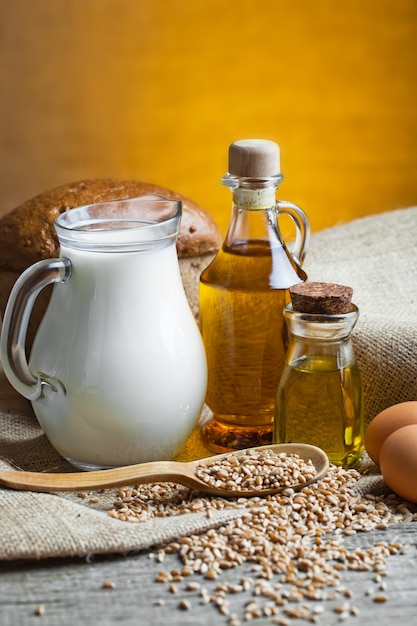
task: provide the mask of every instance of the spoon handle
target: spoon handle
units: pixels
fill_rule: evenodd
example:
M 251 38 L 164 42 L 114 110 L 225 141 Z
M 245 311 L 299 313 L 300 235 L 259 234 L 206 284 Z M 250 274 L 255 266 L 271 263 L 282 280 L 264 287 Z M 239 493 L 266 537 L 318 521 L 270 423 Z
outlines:
M 93 489 L 122 486 L 145 483 L 168 481 L 176 482 L 191 487 L 197 485 L 192 475 L 188 475 L 187 464 L 171 461 L 158 461 L 104 470 L 87 472 L 63 473 L 51 473 L 20 471 L 0 471 L 0 484 L 4 486 L 19 490 L 26 490 L 46 492 L 75 491 L 82 489 Z

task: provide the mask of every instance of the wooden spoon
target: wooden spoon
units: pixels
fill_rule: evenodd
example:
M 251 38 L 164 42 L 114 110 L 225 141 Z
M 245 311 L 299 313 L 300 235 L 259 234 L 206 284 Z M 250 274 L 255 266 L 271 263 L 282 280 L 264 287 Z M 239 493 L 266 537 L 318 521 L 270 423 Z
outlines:
M 275 493 L 282 491 L 285 487 L 244 490 L 240 490 L 212 487 L 196 476 L 195 471 L 198 465 L 207 464 L 227 456 L 242 454 L 241 450 L 188 462 L 162 461 L 145 463 L 97 471 L 68 473 L 52 473 L 17 471 L 0 471 L 0 484 L 13 489 L 46 492 L 89 490 L 157 482 L 174 482 L 205 494 L 226 497 L 250 497 Z M 296 490 L 321 478 L 326 474 L 329 466 L 329 460 L 325 453 L 319 448 L 306 444 L 276 444 L 253 448 L 253 450 L 261 451 L 268 448 L 277 453 L 296 454 L 305 461 L 311 460 L 317 472 L 313 479 L 307 482 L 291 485 L 292 489 Z

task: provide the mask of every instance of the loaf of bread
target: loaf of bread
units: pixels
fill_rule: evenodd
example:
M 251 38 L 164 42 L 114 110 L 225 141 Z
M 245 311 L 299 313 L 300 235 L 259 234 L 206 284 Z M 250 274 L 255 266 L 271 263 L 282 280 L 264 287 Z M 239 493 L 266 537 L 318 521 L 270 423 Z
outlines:
M 182 202 L 182 216 L 177 245 L 180 269 L 186 294 L 193 314 L 198 318 L 198 296 L 199 276 L 214 256 L 221 243 L 221 233 L 213 218 L 200 206 L 182 194 L 154 184 L 132 180 L 102 179 L 90 179 L 67 184 L 41 194 L 23 203 L 0 219 L 0 312 L 3 313 L 11 289 L 18 276 L 29 266 L 40 260 L 59 257 L 59 244 L 53 223 L 60 213 L 83 205 L 132 197 L 153 193 L 159 194 Z M 44 312 L 50 294 L 41 292 L 32 316 L 28 336 L 29 344 L 39 321 Z

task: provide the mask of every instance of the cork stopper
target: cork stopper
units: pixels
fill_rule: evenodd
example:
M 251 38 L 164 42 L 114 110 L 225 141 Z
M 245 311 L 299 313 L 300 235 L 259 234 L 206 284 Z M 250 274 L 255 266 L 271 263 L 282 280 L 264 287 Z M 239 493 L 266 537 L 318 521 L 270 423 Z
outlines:
M 306 282 L 295 285 L 290 288 L 290 295 L 294 311 L 305 313 L 334 315 L 347 313 L 350 309 L 353 289 L 347 286 L 337 284 L 320 282 Z
M 279 146 L 273 141 L 257 139 L 250 139 L 237 141 L 231 144 L 229 148 L 229 166 L 228 170 L 231 175 L 239 177 L 258 178 L 276 176 L 280 174 L 280 153 Z

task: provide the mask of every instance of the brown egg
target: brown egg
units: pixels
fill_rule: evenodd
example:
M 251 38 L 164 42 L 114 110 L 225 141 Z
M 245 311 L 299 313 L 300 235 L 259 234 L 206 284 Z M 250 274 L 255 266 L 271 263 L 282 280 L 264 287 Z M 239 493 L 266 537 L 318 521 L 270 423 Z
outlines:
M 366 430 L 365 437 L 365 446 L 368 453 L 372 460 L 377 464 L 379 464 L 380 451 L 383 444 L 387 437 L 400 428 L 413 424 L 417 424 L 417 401 L 409 401 L 391 406 L 381 412 L 371 421 Z
M 410 502 L 417 503 L 417 423 L 400 428 L 393 433 L 385 440 L 380 452 L 380 468 L 385 481 L 390 488 L 397 494 Z

